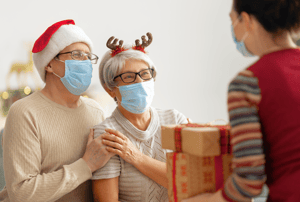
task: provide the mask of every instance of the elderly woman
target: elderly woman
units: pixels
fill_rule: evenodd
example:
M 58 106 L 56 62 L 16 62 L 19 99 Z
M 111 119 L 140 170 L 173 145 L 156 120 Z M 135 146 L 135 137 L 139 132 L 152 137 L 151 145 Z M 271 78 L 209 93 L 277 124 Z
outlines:
M 166 150 L 162 149 L 161 144 L 161 135 L 160 126 L 163 124 L 179 124 L 186 123 L 187 119 L 184 115 L 173 109 L 165 110 L 157 109 L 150 106 L 154 95 L 154 82 L 156 75 L 156 68 L 151 60 L 145 52 L 144 48 L 150 44 L 152 40 L 152 35 L 147 32 L 148 40 L 143 35 L 142 39 L 144 43 L 140 44 L 136 39 L 136 46 L 122 47 L 123 40 L 117 46 L 118 38 L 111 43 L 114 37 L 109 38 L 107 45 L 113 51 L 108 51 L 102 59 L 99 70 L 101 84 L 107 92 L 116 101 L 117 106 L 113 114 L 100 124 L 95 126 L 95 138 L 102 135 L 103 143 L 116 149 L 106 149 L 110 152 L 115 154 L 102 169 L 100 169 L 92 174 L 94 199 L 101 202 L 125 201 L 139 202 L 155 201 L 159 202 L 168 200 L 166 170 Z

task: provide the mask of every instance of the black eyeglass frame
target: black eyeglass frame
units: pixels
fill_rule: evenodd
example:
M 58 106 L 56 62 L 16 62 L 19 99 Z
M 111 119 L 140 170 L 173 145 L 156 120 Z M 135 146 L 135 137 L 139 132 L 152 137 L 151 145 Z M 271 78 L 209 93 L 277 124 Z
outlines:
M 71 53 L 71 57 L 74 61 L 75 60 L 77 59 L 73 58 L 73 52 L 74 52 L 76 51 L 81 53 L 89 58 L 89 60 L 91 60 L 91 61 L 93 64 L 97 64 L 97 62 L 99 58 L 98 56 L 92 53 L 86 53 L 82 51 L 76 50 L 71 51 L 62 53 L 59 53 L 54 57 L 58 58 L 58 56 L 63 54 L 67 54 Z M 91 56 L 95 56 L 96 58 L 94 59 L 90 59 L 91 57 Z
M 145 80 L 149 80 L 153 78 L 153 74 L 155 70 L 153 69 L 155 68 L 147 68 L 149 69 L 144 69 L 139 72 L 126 72 L 114 77 L 113 81 L 118 77 L 120 77 L 123 82 L 126 83 L 131 83 L 135 81 L 137 76 L 138 75 L 139 75 L 141 79 Z M 135 77 L 133 81 L 129 82 L 125 82 L 122 77 L 123 74 L 127 74 L 128 73 L 134 73 L 135 75 Z M 150 70 L 151 76 L 151 78 L 147 79 L 143 79 L 141 75 L 139 74 L 143 71 L 144 71 L 146 70 Z

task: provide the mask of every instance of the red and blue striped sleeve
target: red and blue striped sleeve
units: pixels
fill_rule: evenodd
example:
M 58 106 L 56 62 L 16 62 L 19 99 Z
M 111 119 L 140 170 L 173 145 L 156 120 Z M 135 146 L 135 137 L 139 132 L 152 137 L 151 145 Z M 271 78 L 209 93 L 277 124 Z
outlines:
M 232 167 L 233 171 L 232 175 L 227 179 L 222 192 L 223 197 L 228 201 L 251 201 L 251 198 L 258 196 L 261 192 L 266 179 L 265 168 L 265 155 L 263 149 L 263 143 L 260 120 L 258 112 L 258 106 L 261 99 L 261 91 L 259 87 L 258 78 L 256 78 L 252 72 L 248 70 L 244 70 L 237 75 L 234 80 L 230 83 L 228 91 L 228 108 L 230 123 L 232 128 L 231 131 L 232 138 L 231 143 L 233 151 Z

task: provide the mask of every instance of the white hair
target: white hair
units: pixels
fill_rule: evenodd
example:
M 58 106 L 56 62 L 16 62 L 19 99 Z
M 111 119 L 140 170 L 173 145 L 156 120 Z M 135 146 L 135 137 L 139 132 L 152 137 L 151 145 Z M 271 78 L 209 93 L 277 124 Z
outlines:
M 149 68 L 153 68 L 154 70 L 153 78 L 155 79 L 156 75 L 156 68 L 154 64 L 147 54 L 146 54 L 141 51 L 132 49 L 132 46 L 127 44 L 122 47 L 125 49 L 129 49 L 120 53 L 119 53 L 113 57 L 111 57 L 111 50 L 107 51 L 102 58 L 100 63 L 99 70 L 99 75 L 101 84 L 104 89 L 104 84 L 111 90 L 118 85 L 118 82 L 114 81 L 115 76 L 117 76 L 125 65 L 125 61 L 131 59 L 142 61 L 143 61 L 147 64 Z

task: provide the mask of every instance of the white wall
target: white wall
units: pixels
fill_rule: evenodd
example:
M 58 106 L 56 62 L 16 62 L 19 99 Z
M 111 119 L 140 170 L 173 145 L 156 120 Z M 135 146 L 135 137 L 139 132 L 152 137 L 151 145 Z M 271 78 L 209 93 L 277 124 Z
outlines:
M 1 26 L 0 37 L 0 91 L 6 90 L 5 77 L 12 63 L 16 61 L 26 62 L 27 54 L 24 43 L 29 42 L 33 43 L 45 30 L 49 26 L 58 21 L 66 19 L 74 19 L 76 24 L 84 30 L 94 43 L 94 53 L 101 57 L 107 49 L 105 44 L 108 38 L 113 35 L 127 42 L 133 43 L 135 39 L 139 38 L 147 32 L 151 32 L 154 38 L 153 42 L 147 49 L 150 56 L 158 68 L 158 75 L 156 85 L 156 94 L 152 105 L 159 108 L 175 108 L 196 122 L 204 122 L 219 118 L 228 119 L 226 103 L 227 89 L 229 82 L 237 73 L 255 60 L 242 57 L 236 50 L 231 35 L 229 14 L 232 2 L 231 0 L 153 0 L 149 1 L 137 0 L 90 1 L 86 0 L 53 0 L 49 1 L 39 0 L 22 0 L 8 1 L 0 0 L 0 22 Z M 99 61 L 94 67 L 92 84 L 100 92 L 104 91 L 99 83 L 98 72 Z M 11 84 L 16 86 L 16 81 L 12 77 Z

